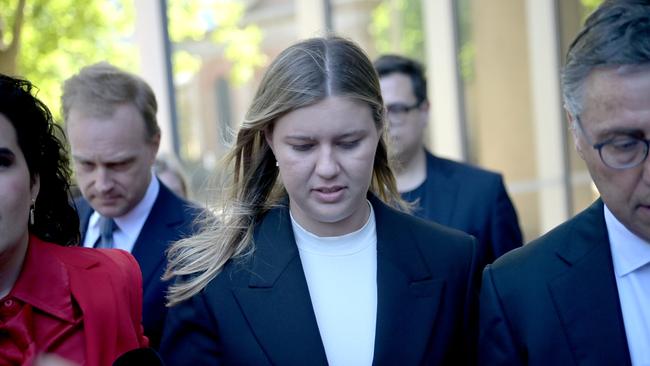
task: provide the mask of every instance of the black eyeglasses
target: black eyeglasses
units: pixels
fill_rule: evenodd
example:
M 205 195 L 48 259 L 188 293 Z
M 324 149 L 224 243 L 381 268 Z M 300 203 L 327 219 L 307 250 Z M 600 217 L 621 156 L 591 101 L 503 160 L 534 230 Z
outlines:
M 397 116 L 402 116 L 419 107 L 422 104 L 419 102 L 414 103 L 416 104 L 411 105 L 407 105 L 402 103 L 398 103 L 390 104 L 386 106 L 387 113 L 390 115 Z
M 636 167 L 645 161 L 648 155 L 650 143 L 650 139 L 646 139 L 630 135 L 626 136 L 617 136 L 599 143 L 593 144 L 585 132 L 579 117 L 575 117 L 578 127 L 585 138 L 591 144 L 594 149 L 598 150 L 601 159 L 605 165 L 611 168 L 621 170 Z

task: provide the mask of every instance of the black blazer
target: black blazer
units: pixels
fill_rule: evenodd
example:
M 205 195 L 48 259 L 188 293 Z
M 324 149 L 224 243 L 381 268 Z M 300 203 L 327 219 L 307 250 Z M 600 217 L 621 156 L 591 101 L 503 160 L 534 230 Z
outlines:
M 484 270 L 480 304 L 480 340 L 479 355 L 480 365 L 631 365 L 619 300 L 602 203 L 599 199 L 590 207 L 578 215 L 537 240 L 505 255 Z
M 497 258 L 507 252 L 522 245 L 523 241 L 515 209 L 507 193 L 501 175 L 463 163 L 437 157 L 426 151 L 426 179 L 423 185 L 424 193 L 419 205 L 421 209 L 414 213 L 420 217 L 466 232 L 478 239 L 478 254 L 482 266 L 492 262 Z
M 269 211 L 254 232 L 255 249 L 249 260 L 242 262 L 229 261 L 221 273 L 199 294 L 170 309 L 161 348 L 163 359 L 170 365 L 206 365 L 227 364 L 250 365 L 323 365 L 327 363 L 291 224 L 287 206 Z M 377 272 L 378 302 L 374 361 L 375 365 L 463 364 L 472 353 L 472 313 L 475 302 L 475 240 L 468 235 L 401 213 L 370 197 L 375 212 L 377 236 Z
M 195 231 L 194 220 L 201 212 L 199 208 L 177 196 L 160 182 L 160 189 L 157 197 L 131 252 L 138 262 L 142 271 L 143 283 L 143 327 L 153 349 L 158 347 L 162 336 L 164 321 L 166 316 L 165 297 L 168 283 L 161 280 L 167 262 L 165 252 L 170 243 L 190 235 Z M 94 211 L 85 199 L 81 198 L 76 203 L 80 219 L 81 242 L 83 242 L 87 229 L 90 216 Z

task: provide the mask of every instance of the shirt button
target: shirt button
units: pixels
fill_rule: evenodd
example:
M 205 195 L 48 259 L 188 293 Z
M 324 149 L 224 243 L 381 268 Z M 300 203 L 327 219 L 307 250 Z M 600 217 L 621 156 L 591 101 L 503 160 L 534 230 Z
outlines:
M 3 305 L 8 308 L 13 306 L 14 305 L 14 301 L 12 299 L 8 299 L 3 302 Z

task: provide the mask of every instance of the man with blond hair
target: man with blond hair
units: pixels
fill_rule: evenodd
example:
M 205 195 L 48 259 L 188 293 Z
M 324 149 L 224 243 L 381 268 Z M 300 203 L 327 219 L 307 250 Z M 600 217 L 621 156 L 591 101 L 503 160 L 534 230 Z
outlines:
M 165 251 L 169 244 L 193 232 L 192 223 L 198 212 L 197 208 L 175 195 L 152 174 L 152 168 L 158 151 L 161 135 L 156 118 L 157 106 L 155 96 L 149 85 L 139 77 L 119 69 L 107 63 L 99 63 L 84 68 L 64 83 L 62 100 L 63 114 L 70 143 L 76 179 L 83 197 L 77 201 L 80 220 L 82 243 L 85 247 L 118 248 L 131 252 L 137 260 L 142 270 L 144 299 L 143 322 L 145 333 L 150 339 L 152 347 L 157 347 L 161 338 L 166 314 L 165 295 L 168 283 L 160 281 L 166 265 Z

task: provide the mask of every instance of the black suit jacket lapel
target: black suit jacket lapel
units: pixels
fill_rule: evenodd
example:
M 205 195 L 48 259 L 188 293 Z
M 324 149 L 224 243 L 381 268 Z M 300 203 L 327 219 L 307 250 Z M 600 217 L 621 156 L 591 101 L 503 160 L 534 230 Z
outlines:
M 272 364 L 285 365 L 326 365 L 327 361 L 312 305 L 303 269 L 301 264 L 290 221 L 288 208 L 270 210 L 254 234 L 255 250 L 249 284 L 247 288 L 237 288 L 232 291 L 259 343 Z
M 567 264 L 567 272 L 549 282 L 549 288 L 577 364 L 596 364 L 629 365 L 630 359 L 614 273 L 608 236 L 604 219 L 602 201 L 599 200 L 580 216 L 580 220 L 576 224 L 566 238 L 567 245 L 557 252 L 558 257 Z
M 178 224 L 182 223 L 184 219 L 182 210 L 187 209 L 180 204 L 176 204 L 171 192 L 162 184 L 160 184 L 160 189 L 153 206 L 143 226 L 131 252 L 140 265 L 143 276 L 143 287 L 146 288 L 150 281 L 160 281 L 155 276 L 156 271 L 165 262 L 165 252 L 168 246 L 170 238 L 179 237 L 175 231 Z
M 425 217 L 443 225 L 452 225 L 454 206 L 455 208 L 458 192 L 458 186 L 451 177 L 452 172 L 441 164 L 439 159 L 427 152 L 427 169 L 425 202 L 421 202 L 421 206 L 425 213 Z
M 420 363 L 433 329 L 439 305 L 444 295 L 445 280 L 441 278 L 433 278 L 409 232 L 396 225 L 394 214 L 375 197 L 370 197 L 375 213 L 377 232 L 377 269 L 378 303 L 376 333 L 374 355 L 374 364 L 395 364 L 414 365 Z
M 90 206 L 88 202 L 82 197 L 75 200 L 75 207 L 78 213 L 80 226 L 80 245 L 83 245 L 88 227 L 90 217 L 94 211 Z

